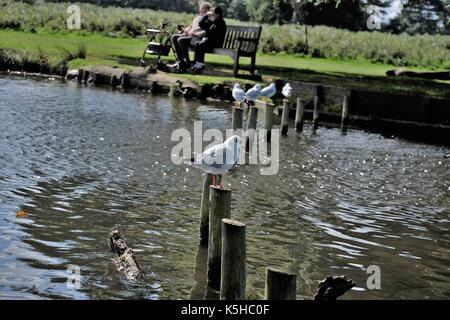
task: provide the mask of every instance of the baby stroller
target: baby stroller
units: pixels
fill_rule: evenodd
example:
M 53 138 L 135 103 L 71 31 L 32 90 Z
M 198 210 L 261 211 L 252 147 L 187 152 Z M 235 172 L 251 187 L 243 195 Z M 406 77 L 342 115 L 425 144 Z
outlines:
M 146 61 L 145 59 L 147 54 L 157 56 L 155 65 L 151 69 L 155 70 L 168 71 L 169 69 L 166 64 L 162 61 L 161 57 L 169 55 L 172 48 L 171 40 L 172 34 L 183 32 L 183 25 L 175 25 L 171 30 L 167 30 L 171 23 L 166 22 L 161 24 L 156 28 L 148 28 L 146 31 L 150 34 L 150 38 L 146 48 L 145 49 L 140 63 L 142 67 L 146 67 Z

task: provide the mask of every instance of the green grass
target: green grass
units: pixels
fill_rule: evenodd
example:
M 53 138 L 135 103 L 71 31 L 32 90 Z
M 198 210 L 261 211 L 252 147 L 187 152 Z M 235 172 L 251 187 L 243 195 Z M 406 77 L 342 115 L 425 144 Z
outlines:
M 111 38 L 99 35 L 90 35 L 47 33 L 31 33 L 8 30 L 0 30 L 0 48 L 4 48 L 20 50 L 26 50 L 31 52 L 41 50 L 47 53 L 57 55 L 61 53 L 61 48 L 75 51 L 79 44 L 84 43 L 88 52 L 86 61 L 80 60 L 71 62 L 71 67 L 79 67 L 91 64 L 103 64 L 121 66 L 127 66 L 126 62 L 119 63 L 123 60 L 138 61 L 146 44 L 146 38 Z M 268 69 L 278 69 L 283 68 L 307 70 L 330 73 L 343 73 L 374 76 L 384 75 L 386 71 L 396 67 L 391 65 L 377 64 L 362 60 L 347 60 L 341 61 L 330 59 L 315 58 L 279 53 L 281 54 L 258 54 L 257 63 L 259 68 Z M 232 60 L 228 57 L 213 55 L 208 55 L 207 59 L 209 63 L 227 65 L 232 65 Z M 425 71 L 425 68 L 413 68 Z M 245 59 L 241 60 L 246 63 Z
M 324 26 L 309 26 L 308 31 L 308 52 L 305 39 L 304 26 L 291 24 L 283 25 L 268 25 L 264 24 L 259 49 L 261 53 L 287 53 L 291 55 L 304 54 L 311 57 L 341 60 L 362 60 L 390 65 L 438 69 L 442 68 L 446 69 L 450 68 L 450 35 L 420 35 L 410 36 L 405 34 L 397 35 L 385 33 L 364 31 L 356 32 Z M 78 3 L 82 14 L 80 34 L 99 34 L 114 38 L 132 38 L 145 35 L 146 26 L 155 26 L 164 21 L 188 25 L 192 20 L 194 15 L 188 14 L 141 9 L 109 7 L 104 7 L 83 3 Z M 68 3 L 54 3 L 48 2 L 31 5 L 20 1 L 0 0 L 0 29 L 11 29 L 28 32 L 53 32 L 71 34 L 66 25 Z M 226 19 L 229 25 L 243 24 L 247 25 L 252 23 Z M 340 65 L 326 66 L 327 71 L 335 67 L 340 71 Z M 265 59 L 260 59 L 263 64 Z
M 371 90 L 406 92 L 410 91 L 427 93 L 433 96 L 450 96 L 447 83 L 412 79 L 388 78 L 384 76 L 386 71 L 396 66 L 372 63 L 365 60 L 347 60 L 341 61 L 330 59 L 304 57 L 299 55 L 277 54 L 263 54 L 259 53 L 257 59 L 258 70 L 263 76 L 263 80 L 267 82 L 275 78 L 280 78 L 315 82 L 332 85 Z M 90 65 L 105 65 L 121 67 L 130 70 L 136 67 L 139 61 L 146 43 L 146 37 L 134 38 L 114 38 L 93 34 L 81 35 L 77 33 L 52 33 L 44 32 L 32 33 L 0 29 L 0 48 L 19 50 L 25 50 L 31 54 L 40 52 L 53 56 L 62 55 L 62 48 L 75 52 L 82 42 L 86 48 L 87 52 L 86 59 L 80 59 L 72 60 L 69 64 L 69 68 L 79 68 Z M 208 55 L 206 59 L 208 64 L 219 71 L 219 75 L 180 75 L 180 78 L 187 78 L 201 84 L 208 83 L 219 83 L 235 81 L 231 74 L 232 59 L 227 56 Z M 414 68 L 417 70 L 428 71 L 424 68 Z

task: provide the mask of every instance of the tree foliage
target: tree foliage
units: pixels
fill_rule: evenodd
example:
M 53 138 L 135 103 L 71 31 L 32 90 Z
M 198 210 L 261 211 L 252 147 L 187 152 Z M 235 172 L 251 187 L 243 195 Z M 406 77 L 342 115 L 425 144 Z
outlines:
M 449 20 L 450 0 L 444 0 L 208 0 L 215 5 L 220 5 L 224 10 L 226 17 L 244 21 L 251 20 L 258 23 L 281 24 L 287 24 L 291 23 L 313 25 L 323 25 L 352 30 L 367 30 L 367 20 L 371 14 L 367 10 L 369 6 L 377 6 L 380 10 L 380 14 L 383 21 L 381 30 L 398 34 L 404 32 L 411 34 L 421 33 L 440 34 L 449 34 L 450 25 Z M 56 2 L 87 2 L 104 6 L 111 6 L 130 7 L 192 13 L 197 11 L 197 7 L 200 0 L 49 0 Z M 403 9 L 396 17 L 390 16 L 393 5 L 398 5 L 401 1 Z

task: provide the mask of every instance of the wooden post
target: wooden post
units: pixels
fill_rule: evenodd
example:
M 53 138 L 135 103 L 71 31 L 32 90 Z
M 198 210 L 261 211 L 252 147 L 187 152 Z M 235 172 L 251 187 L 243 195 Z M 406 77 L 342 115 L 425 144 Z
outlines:
M 314 104 L 313 123 L 313 130 L 316 130 L 318 127 L 319 118 L 320 108 L 320 86 L 317 86 L 316 89 L 316 93 L 314 99 Z
M 232 129 L 234 130 L 243 129 L 243 112 L 244 112 L 243 108 L 239 107 L 235 107 L 233 108 L 232 119 Z
M 289 124 L 289 120 L 290 104 L 288 100 L 286 98 L 283 102 L 282 120 L 281 127 L 281 134 L 283 135 L 287 135 L 288 131 Z
M 343 102 L 342 112 L 341 129 L 344 134 L 347 130 L 347 127 L 349 115 L 349 97 L 348 95 L 344 95 Z
M 298 132 L 302 132 L 303 128 L 304 120 L 304 115 L 305 107 L 303 102 L 300 97 L 299 99 L 298 97 L 297 102 L 296 110 L 295 125 L 296 129 Z
M 210 202 L 209 225 L 208 263 L 208 286 L 213 289 L 220 290 L 221 272 L 221 260 L 222 238 L 222 219 L 226 218 L 230 218 L 231 204 L 231 190 L 223 189 L 211 185 L 210 190 Z
M 249 113 L 247 125 L 247 130 L 252 130 L 252 131 L 256 130 L 257 125 L 257 121 L 258 111 L 257 107 L 253 106 L 252 105 L 249 109 Z M 250 147 L 250 139 L 251 141 L 254 137 L 254 135 L 250 136 L 252 137 L 247 136 L 246 141 L 246 151 L 249 151 Z M 248 131 L 247 131 L 248 133 L 250 132 Z
M 245 233 L 246 225 L 235 220 L 223 219 L 222 222 L 222 244 L 221 267 L 221 275 L 220 298 L 222 300 L 245 300 L 245 291 L 246 279 L 245 268 L 246 252 Z
M 268 267 L 266 270 L 266 276 L 265 299 L 268 300 L 296 300 L 296 274 L 284 272 L 273 268 Z
M 203 180 L 203 188 L 201 201 L 200 220 L 200 246 L 208 246 L 209 221 L 210 194 L 210 187 L 212 184 L 212 180 L 213 174 L 206 173 Z
M 267 131 L 267 141 L 270 142 L 271 140 L 271 130 L 273 126 L 275 117 L 274 112 L 275 106 L 272 104 L 266 103 L 265 106 L 265 128 Z

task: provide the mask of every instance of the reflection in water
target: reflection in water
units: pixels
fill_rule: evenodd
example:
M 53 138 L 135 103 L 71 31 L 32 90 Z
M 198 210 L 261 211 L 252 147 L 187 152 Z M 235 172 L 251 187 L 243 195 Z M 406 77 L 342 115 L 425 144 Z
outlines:
M 104 298 L 165 299 L 203 298 L 205 293 L 204 264 L 206 256 L 198 246 L 199 210 L 202 180 L 199 171 L 172 164 L 170 135 L 177 127 L 192 129 L 194 120 L 204 120 L 203 128 L 227 129 L 230 125 L 230 107 L 219 103 L 203 104 L 134 94 L 130 95 L 98 89 L 83 89 L 74 84 L 44 83 L 21 80 L 0 79 L 0 287 L 0 298 L 61 298 L 100 299 Z M 316 135 L 310 135 L 308 126 L 304 135 L 297 136 L 293 133 L 281 141 L 280 173 L 276 176 L 260 176 L 258 166 L 241 166 L 226 178 L 233 188 L 232 216 L 247 224 L 247 289 L 263 296 L 265 266 L 274 266 L 298 273 L 298 297 L 311 299 L 319 280 L 330 274 L 344 274 L 356 281 L 359 288 L 348 293 L 344 298 L 442 298 L 450 296 L 449 242 L 450 186 L 450 161 L 442 157 L 449 149 L 409 142 L 351 130 L 343 137 L 337 129 L 319 128 Z M 137 258 L 147 277 L 146 283 L 131 284 L 121 278 L 111 267 L 105 238 L 113 227 L 118 227 L 136 251 Z M 381 266 L 382 290 L 366 290 L 366 269 L 373 264 Z M 70 263 L 81 266 L 81 290 L 69 290 L 66 285 L 67 267 Z M 18 219 L 14 213 L 19 210 L 27 212 L 26 218 Z

